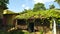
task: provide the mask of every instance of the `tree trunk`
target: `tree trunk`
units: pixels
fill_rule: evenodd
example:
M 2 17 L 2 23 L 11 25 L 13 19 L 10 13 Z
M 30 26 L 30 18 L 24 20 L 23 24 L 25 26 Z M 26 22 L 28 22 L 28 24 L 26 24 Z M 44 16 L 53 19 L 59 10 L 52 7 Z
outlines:
M 3 9 L 0 9 L 0 25 L 2 25 L 3 21 Z

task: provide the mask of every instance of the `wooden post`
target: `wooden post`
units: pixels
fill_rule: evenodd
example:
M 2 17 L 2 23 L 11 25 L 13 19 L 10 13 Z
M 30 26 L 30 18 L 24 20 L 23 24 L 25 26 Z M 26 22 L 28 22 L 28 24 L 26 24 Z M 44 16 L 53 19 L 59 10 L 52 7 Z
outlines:
M 15 27 L 17 30 L 17 24 L 18 26 L 17 21 L 16 19 Z

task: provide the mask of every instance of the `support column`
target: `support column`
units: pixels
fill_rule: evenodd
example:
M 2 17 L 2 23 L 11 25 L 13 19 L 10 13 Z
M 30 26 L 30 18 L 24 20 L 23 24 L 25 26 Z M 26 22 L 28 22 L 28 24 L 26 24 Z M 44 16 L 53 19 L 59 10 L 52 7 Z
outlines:
M 56 22 L 54 18 L 53 19 L 53 34 L 56 34 Z

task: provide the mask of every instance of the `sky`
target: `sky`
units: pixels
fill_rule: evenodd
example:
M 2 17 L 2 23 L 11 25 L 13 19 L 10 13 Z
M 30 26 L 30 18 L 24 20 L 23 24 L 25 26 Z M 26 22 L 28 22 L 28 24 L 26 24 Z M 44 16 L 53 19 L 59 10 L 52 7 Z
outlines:
M 21 12 L 25 9 L 29 10 L 27 9 L 33 9 L 34 5 L 35 4 L 39 2 L 40 3 L 46 4 L 45 5 L 45 6 L 48 10 L 49 6 L 49 5 L 54 4 L 56 8 L 60 8 L 60 5 L 59 7 L 58 3 L 54 2 L 54 0 L 9 0 L 9 4 L 6 6 L 10 9 L 7 9 L 17 13 L 20 12 Z

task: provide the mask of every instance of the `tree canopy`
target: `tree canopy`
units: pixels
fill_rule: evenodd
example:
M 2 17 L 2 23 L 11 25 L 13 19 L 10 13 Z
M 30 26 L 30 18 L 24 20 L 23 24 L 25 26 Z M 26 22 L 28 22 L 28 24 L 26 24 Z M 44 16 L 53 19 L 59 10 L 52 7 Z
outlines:
M 46 10 L 46 9 L 43 3 L 38 3 L 34 5 L 33 11 L 45 10 Z
M 8 4 L 9 2 L 9 0 L 0 0 L 0 3 L 3 3 Z
M 60 6 L 60 0 L 55 0 L 55 2 L 57 2 Z
M 0 0 L 0 7 L 4 8 L 2 9 L 7 9 L 7 5 L 9 2 L 9 0 Z
M 54 9 L 56 7 L 53 5 L 54 4 L 50 5 L 50 9 Z

